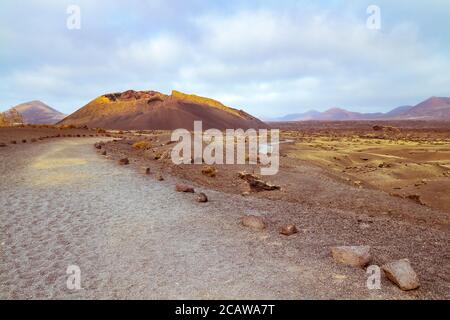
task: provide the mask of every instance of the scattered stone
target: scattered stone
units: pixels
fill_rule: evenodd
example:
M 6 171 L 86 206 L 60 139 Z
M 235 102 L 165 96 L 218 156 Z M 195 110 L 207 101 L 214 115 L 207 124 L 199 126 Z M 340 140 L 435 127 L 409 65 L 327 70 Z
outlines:
M 102 147 L 103 146 L 99 143 L 95 143 L 94 146 L 96 149 L 101 149 Z
M 22 143 L 27 143 L 27 141 L 28 140 L 24 139 L 23 138 Z
M 176 184 L 176 188 L 175 188 L 177 192 L 183 192 L 190 193 L 194 193 L 195 191 L 193 187 L 183 184 Z
M 163 181 L 164 179 L 161 173 L 159 172 L 158 172 L 155 177 L 157 181 Z
M 375 131 L 379 131 L 383 130 L 384 127 L 380 125 L 375 125 L 371 128 Z
M 372 226 L 368 223 L 360 223 L 359 226 L 360 229 L 368 229 Z
M 9 143 L 13 144 L 17 144 L 18 143 L 14 140 Z
M 201 192 L 197 195 L 197 201 L 202 203 L 207 202 L 208 202 L 208 199 L 205 193 Z
M 104 150 L 101 154 L 101 155 L 106 156 L 107 154 L 106 150 Z
M 148 175 L 151 173 L 151 169 L 148 167 L 146 168 L 145 169 L 145 174 Z
M 239 177 L 244 180 L 247 181 L 252 190 L 258 191 L 267 190 L 271 191 L 272 190 L 280 190 L 280 186 L 270 184 L 262 180 L 257 176 L 246 172 L 245 171 L 243 172 L 239 172 Z
M 149 141 L 141 140 L 143 141 L 138 141 L 133 144 L 132 143 L 133 148 L 137 149 L 146 150 L 150 149 L 152 146 L 152 145 Z
M 367 265 L 371 260 L 370 251 L 370 246 L 340 246 L 336 247 L 332 247 L 331 252 L 334 260 L 339 263 L 348 265 L 356 267 L 363 267 Z
M 157 160 L 161 159 L 162 154 L 159 152 L 157 152 L 153 157 L 154 160 Z
M 244 196 L 249 196 L 250 194 L 250 192 L 246 191 L 244 192 L 242 192 L 241 195 Z
M 408 195 L 407 198 L 421 205 L 425 205 L 421 199 L 419 195 L 415 194 L 411 195 Z
M 37 142 L 37 139 L 33 138 L 31 140 L 32 144 L 33 143 Z
M 258 216 L 252 215 L 247 215 L 243 217 L 242 218 L 242 223 L 244 226 L 259 230 L 262 230 L 266 228 L 266 224 L 263 218 Z
M 202 174 L 207 176 L 210 177 L 215 177 L 218 171 L 215 167 L 211 166 L 206 166 L 202 168 Z
M 129 159 L 127 158 L 122 158 L 124 159 L 120 159 L 119 162 L 120 165 L 128 165 L 129 163 Z
M 0 147 L 6 147 L 6 144 L 4 143 L 0 143 Z
M 289 236 L 298 232 L 298 231 L 295 225 L 291 224 L 285 226 L 283 226 L 280 231 L 280 234 L 284 235 Z
M 385 273 L 388 279 L 397 285 L 400 289 L 405 290 L 412 290 L 418 288 L 420 285 L 420 283 L 417 275 L 413 269 L 408 259 L 401 259 L 386 264 L 381 267 Z
M 381 168 L 390 168 L 391 166 L 390 164 L 383 162 L 379 164 L 378 167 Z

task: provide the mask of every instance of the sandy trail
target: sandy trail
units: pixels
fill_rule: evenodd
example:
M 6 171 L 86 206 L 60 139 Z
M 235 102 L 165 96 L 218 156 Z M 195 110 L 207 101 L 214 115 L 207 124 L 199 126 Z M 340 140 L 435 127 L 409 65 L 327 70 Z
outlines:
M 426 262 L 418 267 L 442 277 L 424 278 L 424 289 L 406 294 L 383 279 L 383 290 L 367 290 L 365 271 L 335 265 L 329 257 L 328 246 L 352 241 L 354 236 L 368 231 L 360 230 L 351 216 L 337 215 L 328 208 L 320 209 L 274 206 L 272 202 L 204 190 L 212 200 L 205 204 L 196 203 L 194 195 L 174 193 L 174 181 L 158 182 L 133 170 L 106 160 L 95 152 L 92 145 L 96 140 L 92 138 L 80 139 L 63 139 L 21 147 L 12 147 L 0 154 L 0 224 L 1 228 L 0 275 L 0 298 L 12 299 L 73 298 L 217 299 L 254 298 L 271 299 L 342 298 L 392 298 L 441 297 L 449 291 L 447 274 L 442 274 L 442 261 Z M 417 240 L 429 254 L 432 245 L 438 253 L 448 246 L 447 234 L 437 231 L 427 231 L 408 227 L 405 236 L 411 240 L 405 245 L 395 239 L 396 225 L 387 221 L 376 221 L 372 237 L 368 236 L 367 244 L 378 246 L 380 255 L 386 252 L 410 252 L 416 244 L 411 236 L 420 234 L 432 244 Z M 265 215 L 275 227 L 286 221 L 296 223 L 302 229 L 299 234 L 288 238 L 280 236 L 274 226 L 263 232 L 254 232 L 241 226 L 238 218 L 244 214 Z M 66 270 L 69 265 L 78 265 L 81 270 L 81 290 L 69 290 L 66 286 Z M 329 229 L 344 228 L 342 234 L 334 235 Z M 436 270 L 429 269 L 437 264 Z

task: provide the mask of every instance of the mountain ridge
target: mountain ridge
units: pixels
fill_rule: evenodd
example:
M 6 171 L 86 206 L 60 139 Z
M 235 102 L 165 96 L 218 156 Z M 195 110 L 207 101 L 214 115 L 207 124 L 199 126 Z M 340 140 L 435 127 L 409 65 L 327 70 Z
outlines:
M 55 124 L 63 119 L 66 115 L 39 100 L 34 100 L 19 104 L 7 110 L 6 112 L 9 112 L 14 109 L 21 115 L 25 124 Z
M 312 110 L 302 113 L 297 113 L 289 114 L 270 121 L 296 121 L 319 120 L 327 121 L 362 120 L 446 120 L 450 121 L 450 97 L 437 97 L 433 96 L 413 106 L 408 105 L 397 107 L 385 113 L 378 112 L 376 113 L 363 113 L 351 111 L 341 108 L 334 107 L 322 112 Z
M 202 120 L 204 129 L 213 128 L 221 129 L 234 128 L 265 128 L 269 126 L 257 118 L 243 111 L 229 107 L 216 100 L 192 94 L 187 94 L 174 90 L 169 95 L 154 91 L 140 91 L 129 90 L 122 92 L 110 93 L 99 96 L 67 117 L 58 124 L 108 128 L 106 129 L 150 129 L 171 130 L 181 128 L 192 130 L 194 121 Z

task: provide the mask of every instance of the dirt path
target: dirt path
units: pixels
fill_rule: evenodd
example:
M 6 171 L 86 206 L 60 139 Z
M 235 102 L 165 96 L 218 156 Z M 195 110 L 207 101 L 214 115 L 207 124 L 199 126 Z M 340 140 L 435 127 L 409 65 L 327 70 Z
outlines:
M 418 226 L 402 225 L 383 219 L 371 221 L 369 229 L 362 229 L 353 214 L 334 211 L 330 208 L 307 208 L 205 190 L 211 201 L 205 204 L 196 203 L 194 195 L 174 193 L 174 182 L 169 179 L 160 183 L 131 169 L 106 160 L 95 152 L 92 146 L 94 138 L 58 140 L 26 146 L 9 147 L 0 153 L 0 241 L 0 298 L 153 298 L 220 299 L 254 298 L 271 299 L 345 298 L 379 299 L 390 298 L 449 298 L 448 258 L 444 254 L 448 248 L 448 234 L 437 230 L 425 230 Z M 339 244 L 368 244 L 374 247 L 376 263 L 392 258 L 410 257 L 422 280 L 422 289 L 407 293 L 401 291 L 383 278 L 381 290 L 367 290 L 365 271 L 337 265 L 330 260 L 328 246 Z M 239 218 L 244 214 L 264 215 L 271 223 L 267 231 L 257 232 L 246 229 L 240 225 Z M 81 270 L 81 290 L 70 291 L 66 287 L 68 265 L 78 265 Z M 290 238 L 279 236 L 277 228 L 287 222 L 297 223 L 301 231 Z

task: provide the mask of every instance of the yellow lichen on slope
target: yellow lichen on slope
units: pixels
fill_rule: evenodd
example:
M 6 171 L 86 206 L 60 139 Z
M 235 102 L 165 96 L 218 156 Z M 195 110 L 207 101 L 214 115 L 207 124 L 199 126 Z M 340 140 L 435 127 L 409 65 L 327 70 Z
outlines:
M 233 114 L 241 118 L 244 118 L 242 114 L 237 110 L 226 106 L 224 105 L 220 102 L 216 100 L 210 98 L 198 96 L 194 94 L 187 94 L 174 90 L 172 90 L 172 96 L 176 98 L 197 103 L 203 104 L 222 110 Z
M 93 102 L 100 103 L 107 103 L 111 101 L 107 98 L 108 97 L 102 95 L 102 96 L 97 97 Z

